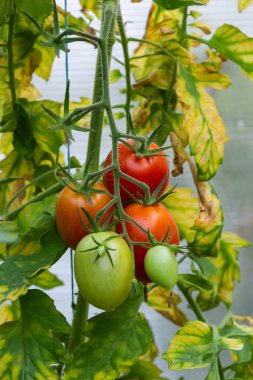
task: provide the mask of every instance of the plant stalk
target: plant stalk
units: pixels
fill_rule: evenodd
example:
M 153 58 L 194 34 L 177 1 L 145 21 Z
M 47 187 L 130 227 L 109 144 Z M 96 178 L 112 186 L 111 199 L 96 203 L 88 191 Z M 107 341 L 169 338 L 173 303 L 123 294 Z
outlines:
M 131 118 L 130 112 L 131 98 L 132 89 L 131 82 L 130 61 L 128 49 L 127 37 L 126 36 L 124 25 L 121 11 L 120 4 L 119 4 L 118 8 L 117 21 L 121 38 L 121 40 L 123 51 L 125 66 L 126 91 L 126 99 L 125 108 L 127 124 L 126 130 L 128 134 L 130 132 Z
M 8 52 L 8 62 L 9 78 L 9 82 L 11 93 L 13 105 L 14 113 L 16 113 L 16 106 L 17 102 L 15 86 L 14 66 L 13 49 L 14 29 L 15 23 L 16 9 L 14 5 L 14 10 L 10 18 L 8 36 L 7 48 Z
M 77 302 L 75 309 L 70 338 L 69 345 L 69 352 L 72 354 L 75 348 L 82 342 L 83 334 L 82 334 L 87 321 L 89 304 L 88 303 L 82 296 L 79 291 L 78 295 Z

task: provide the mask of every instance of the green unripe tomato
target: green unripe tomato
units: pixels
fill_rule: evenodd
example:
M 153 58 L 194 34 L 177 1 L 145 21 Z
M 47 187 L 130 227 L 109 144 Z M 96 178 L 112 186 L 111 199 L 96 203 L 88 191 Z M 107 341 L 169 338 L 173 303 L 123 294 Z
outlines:
M 74 269 L 76 281 L 81 294 L 89 303 L 98 308 L 106 310 L 111 310 L 121 305 L 124 301 L 129 293 L 131 286 L 131 282 L 133 278 L 133 256 L 127 244 L 124 239 L 114 232 L 108 231 L 95 233 L 88 235 L 81 240 L 77 246 L 74 258 Z M 93 238 L 99 243 L 104 245 L 98 245 L 94 242 Z M 112 239 L 105 240 L 110 237 Z
M 149 249 L 145 257 L 144 262 L 145 270 L 149 278 L 156 284 L 162 287 L 170 289 L 174 287 L 178 280 L 178 263 L 174 254 L 168 247 L 162 245 L 158 245 Z

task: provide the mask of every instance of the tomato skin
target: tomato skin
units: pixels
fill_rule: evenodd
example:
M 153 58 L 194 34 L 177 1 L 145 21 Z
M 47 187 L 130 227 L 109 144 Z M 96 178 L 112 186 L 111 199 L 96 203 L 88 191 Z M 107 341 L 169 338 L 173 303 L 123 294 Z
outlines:
M 56 224 L 61 237 L 68 246 L 75 249 L 80 240 L 89 233 L 84 227 L 78 212 L 79 209 L 80 214 L 87 225 L 90 226 L 86 217 L 81 208 L 82 207 L 87 210 L 92 217 L 93 217 L 107 204 L 111 201 L 112 197 L 106 194 L 91 193 L 92 205 L 83 193 L 77 193 L 66 187 L 65 187 L 59 195 L 56 205 Z M 100 225 L 103 224 L 112 211 L 113 207 L 104 213 L 100 220 Z M 96 189 L 108 191 L 102 183 L 97 182 L 93 187 Z
M 126 213 L 145 229 L 150 231 L 154 236 L 157 241 L 162 241 L 166 234 L 169 227 L 169 232 L 166 241 L 172 244 L 179 244 L 180 240 L 179 231 L 176 223 L 171 213 L 165 206 L 160 203 L 153 205 L 147 206 L 135 203 L 129 205 L 124 209 Z M 152 282 L 145 272 L 144 261 L 145 256 L 148 249 L 141 246 L 136 245 L 134 246 L 135 268 L 135 275 L 138 280 L 145 284 Z M 149 241 L 147 233 L 143 231 L 131 221 L 126 221 L 126 226 L 128 234 L 131 240 L 135 242 L 147 242 Z M 122 233 L 122 225 L 119 223 L 116 228 L 116 232 Z
M 164 181 L 163 185 L 158 195 L 162 194 L 165 192 L 169 179 L 170 174 L 168 160 L 164 155 L 165 153 L 161 151 L 154 156 L 144 156 L 139 158 L 134 151 L 133 151 L 123 143 L 119 143 L 118 145 L 119 165 L 122 171 L 135 179 L 145 183 L 149 186 L 151 195 L 163 180 Z M 140 187 L 128 180 L 121 178 L 120 183 L 121 187 L 120 191 L 120 195 L 123 202 L 132 199 L 125 189 L 138 199 L 142 196 L 144 196 L 144 192 Z M 103 177 L 103 182 L 110 192 L 112 194 L 114 194 L 114 178 L 113 171 L 107 171 Z M 105 161 L 105 167 L 109 166 L 112 162 L 112 150 L 108 155 Z M 151 143 L 148 149 L 153 150 L 159 148 L 155 143 Z M 129 140 L 127 142 L 134 147 L 134 140 Z
M 170 249 L 170 248 L 162 245 L 158 245 L 149 249 L 145 256 L 144 262 L 145 270 L 150 279 L 156 284 L 165 288 L 172 289 L 176 284 L 178 280 L 178 263 L 174 254 Z
M 104 310 L 111 310 L 120 306 L 124 301 L 129 293 L 133 276 L 133 256 L 125 240 L 121 237 L 113 238 L 106 242 L 106 246 L 113 249 L 109 251 L 113 262 L 113 266 L 107 254 L 102 255 L 95 262 L 95 259 L 98 253 L 98 249 L 93 250 L 86 252 L 82 251 L 96 247 L 96 243 L 93 241 L 92 236 L 100 243 L 109 237 L 118 235 L 115 232 L 107 231 L 105 232 L 100 232 L 88 235 L 81 240 L 77 246 L 74 258 L 74 268 L 76 281 L 80 292 L 85 299 L 94 306 Z

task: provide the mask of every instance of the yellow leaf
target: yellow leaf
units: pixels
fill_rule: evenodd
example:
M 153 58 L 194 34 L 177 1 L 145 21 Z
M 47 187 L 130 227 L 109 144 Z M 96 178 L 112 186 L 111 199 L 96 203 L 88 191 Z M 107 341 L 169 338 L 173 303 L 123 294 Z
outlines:
M 191 71 L 179 64 L 177 88 L 177 94 L 181 103 L 184 116 L 184 126 L 188 133 L 191 155 L 194 155 L 195 160 L 198 171 L 198 179 L 202 181 L 206 181 L 212 178 L 216 173 L 223 158 L 224 150 L 224 143 L 228 140 L 225 128 L 222 120 L 218 112 L 214 99 L 207 93 L 202 84 L 192 75 Z
M 216 275 L 208 276 L 207 275 L 207 279 L 211 281 L 217 288 L 217 294 L 213 297 L 207 294 L 200 293 L 198 300 L 200 305 L 203 310 L 207 310 L 218 304 L 221 300 L 224 304 L 229 307 L 231 305 L 233 292 L 235 286 L 235 282 L 240 282 L 240 269 L 239 264 L 237 258 L 238 253 L 239 253 L 238 249 L 248 247 L 250 244 L 246 240 L 242 239 L 237 235 L 231 232 L 224 232 L 221 236 L 220 243 L 220 247 L 216 258 L 210 258 L 211 262 L 218 268 Z
M 208 35 L 209 34 L 211 33 L 211 27 L 205 23 L 200 21 L 196 21 L 198 22 L 195 22 L 191 24 L 190 25 L 199 29 L 204 33 Z
M 2 305 L 0 308 L 0 325 L 4 323 L 16 320 L 19 318 L 20 312 L 19 304 L 18 302 L 14 302 L 7 305 Z
M 178 295 L 173 292 L 173 303 L 171 307 L 168 306 L 170 295 L 170 290 L 162 288 L 157 286 L 148 293 L 148 305 L 164 316 L 165 318 L 170 320 L 177 325 L 184 326 L 187 321 L 187 318 L 183 312 L 177 307 L 180 302 L 181 304 L 181 299 Z
M 167 196 L 163 201 L 164 205 L 169 209 L 176 221 L 179 228 L 181 238 L 185 238 L 188 242 L 192 241 L 194 237 L 196 232 L 192 228 L 197 217 L 199 213 L 199 205 L 198 198 L 194 196 L 190 188 L 184 188 L 176 187 L 173 193 Z M 173 187 L 169 186 L 168 190 Z
M 238 0 L 238 8 L 239 12 L 241 12 L 248 7 L 253 3 L 253 0 Z
M 213 188 L 207 183 L 199 183 L 199 191 L 201 191 L 201 198 L 204 203 L 201 207 L 201 210 L 192 228 L 196 233 L 193 241 L 190 245 L 195 254 L 200 255 L 207 254 L 210 256 L 216 255 L 216 243 L 220 236 L 223 226 L 223 214 L 220 202 Z

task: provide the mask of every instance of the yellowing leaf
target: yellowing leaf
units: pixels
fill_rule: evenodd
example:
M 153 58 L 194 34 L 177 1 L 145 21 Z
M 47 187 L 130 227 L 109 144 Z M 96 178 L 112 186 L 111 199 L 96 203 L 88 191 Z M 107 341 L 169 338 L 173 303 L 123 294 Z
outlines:
M 46 379 L 55 380 L 60 379 L 50 364 L 66 363 L 69 359 L 66 349 L 60 341 L 54 336 L 53 332 L 62 333 L 69 333 L 69 326 L 64 316 L 57 311 L 52 300 L 44 293 L 38 290 L 31 290 L 27 295 L 20 298 L 20 318 L 16 321 L 0 325 L 0 355 L 1 359 L 0 374 L 0 379 L 10 380 L 26 378 L 28 373 L 31 379 Z
M 177 307 L 181 303 L 181 299 L 178 295 L 173 292 L 173 303 L 171 307 L 167 306 L 170 298 L 170 291 L 161 287 L 157 286 L 148 293 L 148 305 L 164 316 L 165 318 L 170 320 L 177 325 L 182 326 L 187 322 L 187 318 L 183 312 Z
M 253 0 L 238 0 L 238 8 L 239 12 L 241 12 L 248 7 L 253 3 Z
M 211 32 L 211 27 L 205 23 L 200 21 L 196 21 L 198 22 L 195 22 L 191 24 L 190 25 L 199 29 L 204 33 L 206 34 L 210 34 Z
M 139 308 L 143 300 L 143 287 L 139 286 L 137 294 L 131 294 L 124 304 L 114 311 L 102 313 L 90 319 L 84 333 L 89 339 L 75 350 L 73 362 L 66 366 L 64 380 L 77 380 L 81 379 L 90 380 L 112 380 L 117 378 L 120 374 L 122 368 L 133 363 L 141 355 L 145 354 L 151 345 L 152 335 L 149 325 L 142 315 L 138 313 Z
M 219 114 L 213 99 L 205 90 L 201 83 L 192 75 L 191 71 L 179 64 L 179 76 L 177 84 L 177 94 L 181 103 L 184 116 L 184 124 L 189 136 L 190 152 L 194 156 L 198 172 L 198 179 L 202 181 L 206 181 L 212 178 L 216 173 L 221 162 L 222 162 L 224 151 L 224 143 L 228 140 L 223 122 Z
M 13 321 L 19 319 L 20 313 L 20 309 L 18 301 L 6 305 L 2 305 L 0 308 L 0 325 L 1 325 L 7 322 Z
M 169 364 L 170 369 L 175 370 L 181 370 L 206 367 L 210 364 L 211 365 L 209 379 L 212 380 L 216 380 L 218 379 L 212 376 L 215 371 L 217 356 L 216 356 L 220 351 L 225 349 L 236 350 L 241 349 L 242 345 L 240 339 L 231 339 L 220 336 L 216 328 L 210 326 L 206 323 L 199 321 L 193 321 L 185 323 L 187 324 L 178 331 L 172 340 L 167 351 L 163 356 L 163 357 Z
M 220 202 L 213 188 L 207 183 L 199 183 L 199 187 L 201 192 L 201 198 L 204 203 L 201 207 L 201 211 L 192 228 L 196 233 L 193 241 L 190 245 L 194 253 L 198 255 L 208 254 L 210 256 L 215 256 L 217 252 L 216 247 L 216 243 L 220 237 L 223 226 L 223 214 Z
M 50 228 L 52 229 L 41 238 L 41 252 L 28 255 L 19 254 L 14 256 L 7 256 L 5 261 L 0 267 L 0 302 L 3 302 L 8 299 L 14 301 L 21 295 L 26 294 L 27 290 L 31 283 L 33 277 L 41 271 L 41 270 L 49 268 L 66 250 L 65 244 L 60 238 L 56 229 L 54 228 Z
M 173 193 L 167 196 L 163 201 L 164 205 L 169 209 L 176 221 L 179 228 L 181 238 L 185 238 L 188 242 L 192 241 L 195 235 L 195 231 L 192 228 L 197 217 L 199 213 L 199 203 L 197 197 L 193 196 L 191 188 L 184 188 L 176 187 Z M 172 186 L 169 186 L 168 189 L 172 188 Z
M 240 248 L 248 247 L 250 244 L 235 234 L 230 232 L 223 232 L 220 241 L 220 247 L 216 258 L 209 258 L 212 262 L 218 269 L 217 275 L 207 276 L 207 277 L 217 288 L 217 294 L 213 297 L 207 294 L 200 293 L 198 300 L 199 304 L 203 310 L 207 310 L 218 304 L 219 302 L 223 302 L 226 306 L 230 306 L 232 302 L 232 296 L 235 284 L 235 281 L 240 281 L 240 269 L 239 264 L 237 260 L 238 250 Z
M 64 284 L 56 275 L 52 273 L 47 270 L 45 270 L 40 274 L 32 279 L 32 283 L 38 287 L 48 290 Z
M 209 41 L 209 45 L 216 49 L 224 55 L 229 59 L 235 63 L 239 65 L 245 74 L 250 76 L 253 70 L 253 38 L 249 37 L 242 32 L 237 27 L 227 24 L 225 24 L 218 28 L 213 36 Z

